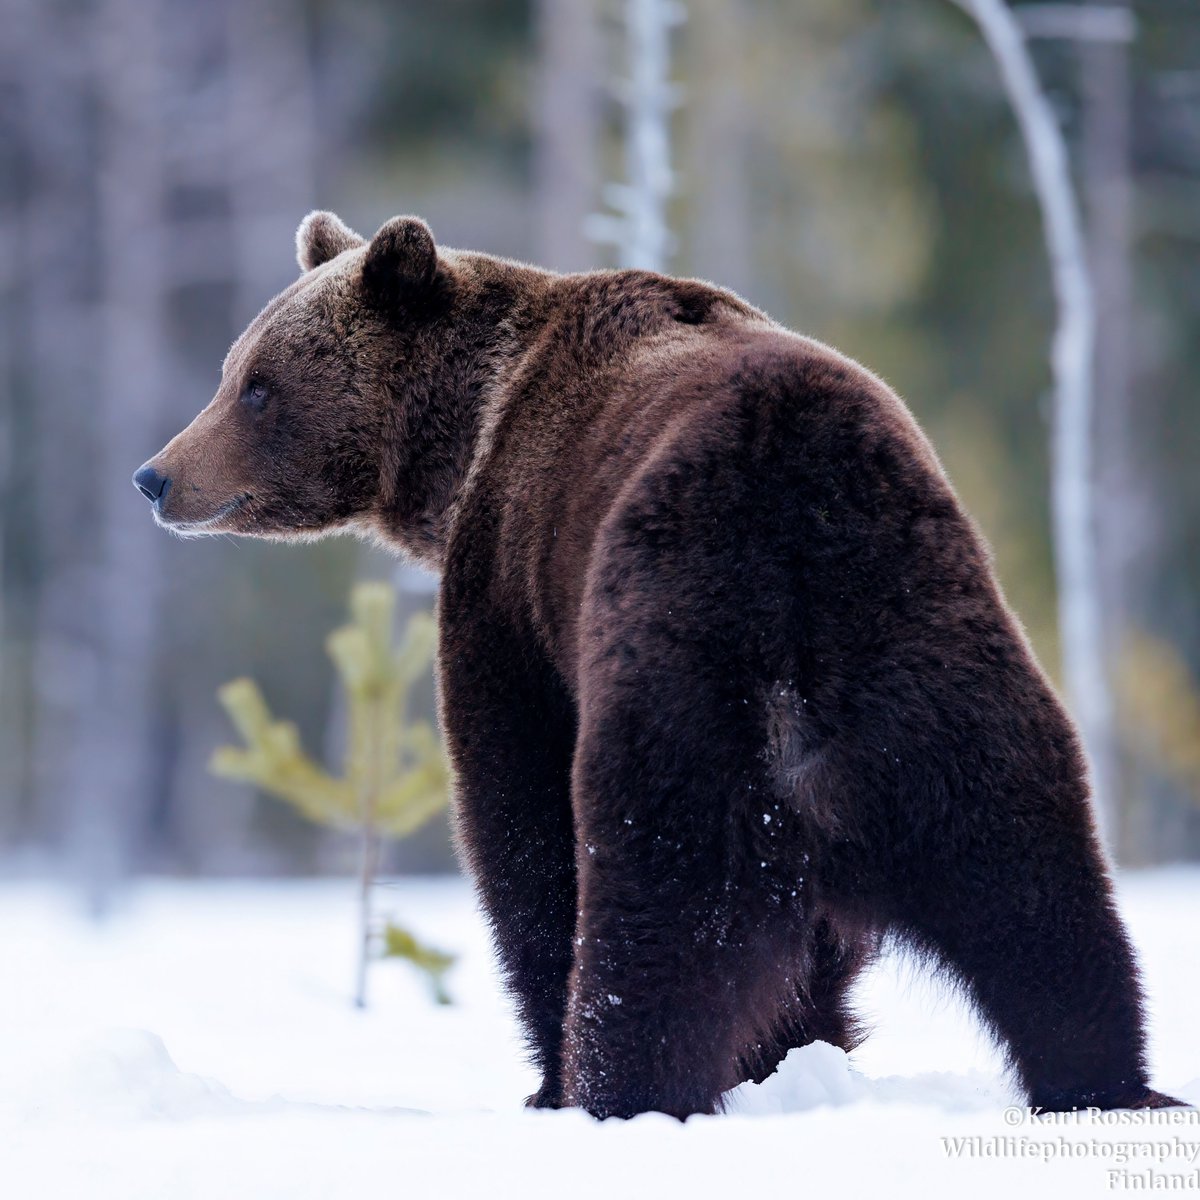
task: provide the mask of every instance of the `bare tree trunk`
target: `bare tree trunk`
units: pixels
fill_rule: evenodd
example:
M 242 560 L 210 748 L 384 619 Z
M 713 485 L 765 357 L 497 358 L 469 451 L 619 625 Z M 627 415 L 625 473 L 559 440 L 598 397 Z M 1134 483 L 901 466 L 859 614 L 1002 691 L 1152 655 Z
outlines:
M 23 774 L 27 761 L 24 716 L 28 711 L 28 671 L 19 668 L 15 652 L 18 635 L 14 626 L 6 567 L 9 514 L 16 508 L 14 458 L 15 453 L 17 346 L 16 339 L 19 311 L 15 298 L 21 284 L 18 233 L 21 194 L 16 178 L 0 170 L 0 850 L 8 839 L 15 841 L 19 825 L 19 811 L 23 798 Z M 10 106 L 8 121 L 15 127 L 19 121 L 17 97 L 21 90 L 20 64 L 12 54 L 27 29 L 26 12 L 11 4 L 0 8 L 0 16 L 6 18 L 6 41 L 0 45 L 0 98 Z M 0 163 L 17 160 L 15 128 L 9 133 L 13 141 L 6 145 L 0 126 Z
M 691 271 L 744 295 L 751 294 L 754 279 L 746 152 L 753 130 L 745 96 L 746 62 L 743 32 L 746 19 L 744 0 L 694 0 L 689 7 L 689 77 L 702 82 L 690 93 L 686 113 L 688 131 L 687 160 L 689 178 L 684 190 L 689 198 L 689 258 Z
M 303 14 L 291 0 L 257 0 L 252 5 L 233 0 L 228 7 L 229 98 L 227 183 L 232 215 L 237 293 L 235 316 L 239 324 L 249 320 L 268 297 L 295 273 L 291 256 L 280 255 L 280 245 L 289 246 L 296 226 L 315 201 L 315 104 Z
M 536 134 L 535 189 L 537 261 L 552 269 L 563 271 L 585 270 L 594 265 L 594 249 L 584 233 L 585 222 L 596 205 L 600 125 L 600 71 L 601 45 L 593 0 L 537 0 L 536 13 L 539 50 L 539 77 L 535 97 L 534 125 Z
M 596 240 L 616 245 L 621 266 L 663 271 L 673 247 L 667 219 L 667 203 L 673 189 L 670 150 L 670 116 L 676 105 L 670 78 L 671 29 L 683 20 L 684 10 L 672 0 L 625 0 L 625 23 L 628 77 L 617 88 L 626 110 L 625 147 L 627 183 L 605 187 L 605 199 L 618 216 L 594 216 L 588 223 L 588 232 Z
M 20 830 L 20 811 L 26 801 L 25 775 L 27 731 L 24 723 L 29 709 L 29 672 L 25 668 L 24 653 L 18 653 L 19 637 L 7 575 L 6 543 L 9 536 L 7 515 L 15 506 L 16 479 L 14 469 L 16 420 L 15 379 L 16 354 L 14 341 L 16 306 L 12 299 L 16 281 L 12 266 L 18 259 L 15 243 L 15 223 L 7 196 L 0 194 L 0 850 L 8 840 L 15 841 Z
M 89 514 L 102 557 L 82 599 L 91 620 L 97 659 L 75 763 L 77 849 L 94 910 L 104 910 L 114 886 L 130 868 L 131 843 L 153 791 L 152 730 L 156 686 L 154 650 L 163 580 L 158 568 L 160 537 L 128 478 L 139 462 L 144 431 L 153 428 L 162 396 L 167 392 L 164 264 L 170 251 L 164 240 L 163 113 L 165 94 L 161 33 L 161 0 L 106 0 L 98 7 L 96 41 L 101 118 L 98 211 L 101 354 L 96 401 L 99 406 L 96 500 Z
M 1087 203 L 1089 254 L 1096 301 L 1095 397 L 1096 411 L 1096 508 L 1098 528 L 1106 533 L 1097 543 L 1101 612 L 1110 667 L 1121 661 L 1128 631 L 1136 622 L 1138 581 L 1146 577 L 1157 537 L 1157 513 L 1148 480 L 1139 462 L 1139 425 L 1133 414 L 1131 341 L 1134 312 L 1131 275 L 1133 250 L 1130 121 L 1129 43 L 1124 40 L 1088 40 L 1079 44 L 1083 90 L 1083 178 Z M 1114 807 L 1117 817 L 1111 831 L 1114 848 L 1124 861 L 1147 861 L 1153 854 L 1144 802 L 1133 796 L 1132 764 L 1124 761 L 1114 744 Z M 1124 4 L 1113 6 L 1133 24 Z
M 1037 78 L 1021 28 L 1003 0 L 953 0 L 974 18 L 994 57 L 1022 133 L 1042 217 L 1058 313 L 1052 356 L 1056 390 L 1053 425 L 1052 510 L 1063 670 L 1068 701 L 1079 724 L 1091 766 L 1093 801 L 1102 834 L 1109 837 L 1115 825 L 1113 809 L 1113 715 L 1100 610 L 1093 504 L 1093 401 L 1094 305 L 1082 230 L 1064 140 Z
M 91 104 L 90 24 L 86 15 L 36 3 L 18 7 L 18 20 L 5 25 L 11 47 L 26 56 L 23 76 L 22 135 L 29 152 L 28 191 L 19 214 L 19 271 L 25 287 L 27 341 L 21 350 L 22 368 L 32 397 L 30 482 L 35 496 L 30 525 L 37 548 L 37 581 L 33 598 L 31 719 L 29 776 L 36 822 L 29 835 L 51 843 L 61 839 L 74 820 L 74 760 L 71 752 L 87 720 L 86 705 L 95 662 L 89 638 L 88 615 L 79 599 L 88 585 L 97 532 L 90 520 L 89 498 L 94 481 L 91 442 L 96 425 L 95 311 L 88 292 L 97 254 L 90 205 L 94 168 L 86 118 Z
M 629 127 L 626 142 L 629 189 L 625 208 L 629 234 L 623 246 L 623 265 L 663 271 L 670 251 L 670 237 L 665 208 L 672 189 L 670 146 L 670 116 L 673 106 L 669 81 L 671 27 L 675 20 L 670 0 L 628 0 L 626 17 L 630 59 L 630 85 L 627 98 Z
M 235 336 L 267 299 L 296 276 L 291 247 L 298 220 L 313 206 L 315 195 L 314 101 L 304 8 L 288 0 L 221 0 L 211 7 L 184 7 L 175 19 L 188 25 L 196 50 L 184 45 L 182 53 L 218 57 L 222 65 L 222 118 L 212 121 L 202 153 L 193 148 L 170 162 L 171 174 L 217 200 L 213 211 L 176 225 L 172 239 L 192 247 L 186 257 L 174 256 L 173 287 L 208 276 L 230 287 L 228 338 Z M 260 809 L 250 786 L 216 804 L 205 763 L 211 746 L 225 733 L 226 721 L 214 699 L 212 680 L 204 671 L 172 682 L 179 725 L 188 734 L 180 739 L 176 768 L 170 783 L 170 808 L 179 838 L 194 858 L 242 869 L 262 866 L 247 859 Z M 207 559 L 192 553 L 176 569 L 176 590 L 211 588 L 212 561 L 224 562 L 228 549 Z M 207 400 L 218 382 L 212 373 L 179 375 L 191 397 L 176 416 L 175 427 L 182 427 Z M 173 610 L 170 626 L 172 655 L 189 652 Z

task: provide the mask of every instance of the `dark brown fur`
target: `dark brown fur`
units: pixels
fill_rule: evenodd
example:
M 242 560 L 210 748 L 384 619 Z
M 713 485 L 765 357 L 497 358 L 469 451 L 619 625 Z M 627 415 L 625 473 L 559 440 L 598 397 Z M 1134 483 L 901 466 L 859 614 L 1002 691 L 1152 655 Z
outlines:
M 1031 1103 L 1050 1108 L 1168 1104 L 1147 1085 L 1138 976 L 1094 831 L 1079 740 L 1000 594 L 986 550 L 905 406 L 879 379 L 824 345 L 789 332 L 721 289 L 633 270 L 562 277 L 484 256 L 436 249 L 423 223 L 398 217 L 366 244 L 329 214 L 314 214 L 299 231 L 302 278 L 267 307 L 231 351 L 216 400 L 150 464 L 170 481 L 155 514 L 176 529 L 291 537 L 349 529 L 370 535 L 442 571 L 440 676 L 443 723 L 457 773 L 457 829 L 543 1078 L 537 1105 L 579 1105 L 598 1115 L 710 1112 L 739 1080 L 766 1077 L 790 1048 L 819 1038 L 850 1048 L 859 1036 L 846 998 L 857 972 L 889 934 L 916 946 L 959 979 L 1002 1044 Z

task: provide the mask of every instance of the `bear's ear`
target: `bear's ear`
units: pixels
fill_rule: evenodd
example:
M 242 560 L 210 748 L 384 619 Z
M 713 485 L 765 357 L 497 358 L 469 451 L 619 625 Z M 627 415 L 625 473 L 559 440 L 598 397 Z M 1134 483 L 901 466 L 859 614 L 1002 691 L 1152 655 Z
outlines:
M 346 250 L 363 245 L 365 240 L 343 223 L 335 214 L 325 211 L 315 211 L 308 214 L 301 223 L 296 234 L 297 261 L 302 271 L 306 272 L 319 266 Z
M 401 216 L 387 221 L 370 240 L 363 266 L 363 278 L 366 289 L 376 300 L 386 303 L 410 298 L 428 288 L 436 275 L 438 263 L 434 237 L 428 225 L 417 217 Z

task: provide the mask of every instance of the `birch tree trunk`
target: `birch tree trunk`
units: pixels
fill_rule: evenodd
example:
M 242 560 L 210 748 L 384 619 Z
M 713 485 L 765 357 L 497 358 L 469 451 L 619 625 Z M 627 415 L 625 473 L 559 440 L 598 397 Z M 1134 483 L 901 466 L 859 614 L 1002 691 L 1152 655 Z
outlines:
M 673 188 L 670 149 L 670 116 L 676 106 L 675 91 L 669 80 L 672 28 L 684 20 L 685 10 L 673 0 L 625 0 L 624 15 L 627 78 L 619 82 L 616 91 L 625 109 L 624 144 L 627 182 L 604 187 L 605 200 L 617 215 L 596 215 L 587 223 L 590 237 L 616 246 L 620 266 L 655 271 L 664 271 L 673 246 L 667 220 L 667 203 Z
M 1095 332 L 1094 303 L 1083 235 L 1064 139 L 1040 85 L 1021 29 L 1004 0 L 953 0 L 975 20 L 997 64 L 1009 100 L 1020 127 L 1041 212 L 1058 316 L 1052 351 L 1055 396 L 1052 443 L 1052 514 L 1063 674 L 1068 703 L 1077 719 L 1090 762 L 1093 800 L 1102 835 L 1110 836 L 1115 824 L 1113 784 L 1113 710 L 1101 619 L 1093 499 L 1093 363 Z
M 665 206 L 672 189 L 670 149 L 670 114 L 674 105 L 669 82 L 670 32 L 677 16 L 671 0 L 627 0 L 626 11 L 630 80 L 626 97 L 628 127 L 626 142 L 629 188 L 624 206 L 628 233 L 622 245 L 622 265 L 657 271 L 664 270 L 671 246 Z

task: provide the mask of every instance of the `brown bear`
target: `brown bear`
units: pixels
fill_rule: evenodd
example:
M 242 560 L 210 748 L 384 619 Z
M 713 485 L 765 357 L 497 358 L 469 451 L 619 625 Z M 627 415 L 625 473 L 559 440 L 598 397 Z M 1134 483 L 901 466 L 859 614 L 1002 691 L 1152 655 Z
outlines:
M 439 248 L 420 219 L 395 217 L 366 242 L 329 213 L 312 213 L 297 232 L 301 278 L 264 308 L 228 354 L 216 399 L 133 479 L 172 531 L 297 539 L 346 530 L 374 538 L 440 571 L 440 704 L 456 777 L 457 830 L 543 1080 L 533 1105 L 581 1106 L 597 1116 L 717 1111 L 726 1089 L 770 1074 L 789 1049 L 819 1039 L 850 1049 L 859 1035 L 846 997 L 885 936 L 914 947 L 962 985 L 1007 1054 L 1030 1103 L 1048 1109 L 1171 1105 L 1148 1085 L 1139 979 L 1093 824 L 1086 769 L 1076 733 L 1003 599 L 985 547 L 905 404 L 875 376 L 825 345 L 786 330 L 727 290 L 638 270 L 559 275 L 481 254 Z

